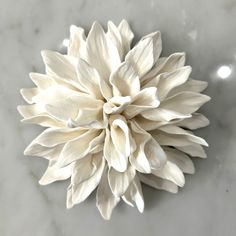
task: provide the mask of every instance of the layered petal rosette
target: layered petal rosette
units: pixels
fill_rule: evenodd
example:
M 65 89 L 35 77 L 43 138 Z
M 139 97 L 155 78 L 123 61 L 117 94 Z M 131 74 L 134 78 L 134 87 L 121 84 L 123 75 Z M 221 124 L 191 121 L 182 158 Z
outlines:
M 70 29 L 70 37 L 66 55 L 51 51 L 41 51 L 46 70 L 46 74 L 30 73 L 30 77 L 37 87 L 21 89 L 21 94 L 29 105 L 24 105 L 17 107 L 23 118 L 23 122 L 37 124 L 47 128 L 25 149 L 25 155 L 43 157 L 49 161 L 48 168 L 39 182 L 42 186 L 56 181 L 70 179 L 70 184 L 67 191 L 67 207 L 71 208 L 76 204 L 83 202 L 96 188 L 96 196 L 97 206 L 102 216 L 106 219 L 110 218 L 113 208 L 122 200 L 132 206 L 136 205 L 141 213 L 144 209 L 144 204 L 141 183 L 174 193 L 178 192 L 178 187 L 183 187 L 185 182 L 184 173 L 194 174 L 194 166 L 190 157 L 198 157 L 205 158 L 206 154 L 202 146 L 208 146 L 205 140 L 193 134 L 192 130 L 206 126 L 209 122 L 206 117 L 196 111 L 210 98 L 200 93 L 208 86 L 206 82 L 190 79 L 191 67 L 185 65 L 185 53 L 175 53 L 167 57 L 160 57 L 162 45 L 160 32 L 155 32 L 143 37 L 136 45 L 130 47 L 134 36 L 127 22 L 123 20 L 118 26 L 109 21 L 106 33 L 99 23 L 95 22 L 87 36 L 82 28 L 73 25 Z

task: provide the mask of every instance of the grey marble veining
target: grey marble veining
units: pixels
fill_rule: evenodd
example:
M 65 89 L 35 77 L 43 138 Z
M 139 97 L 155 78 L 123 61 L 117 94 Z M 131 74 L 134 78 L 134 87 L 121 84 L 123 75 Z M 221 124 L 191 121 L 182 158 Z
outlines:
M 210 236 L 235 235 L 236 231 L 235 219 L 236 215 L 236 66 L 236 0 L 230 0 L 190 0 L 163 1 L 153 0 L 70 0 L 50 0 L 46 1 L 38 0 L 0 0 L 0 7 L 0 132 L 0 236 L 15 236 L 19 235 L 30 236 L 70 236 L 81 235 L 85 236 L 98 235 L 165 235 Z M 81 25 L 88 30 L 95 19 L 104 24 L 110 19 L 117 23 L 124 18 L 129 21 L 138 39 L 142 35 L 157 30 L 162 31 L 163 47 L 163 56 L 176 51 L 187 51 L 187 63 L 193 66 L 192 78 L 209 81 L 209 87 L 206 93 L 212 97 L 212 101 L 203 107 L 202 112 L 207 115 L 211 122 L 210 126 L 197 132 L 209 142 L 210 146 L 207 151 L 209 159 L 203 160 L 195 159 L 196 175 L 186 177 L 186 186 L 176 195 L 145 187 L 144 191 L 146 207 L 145 212 L 141 215 L 134 209 L 122 204 L 115 210 L 109 223 L 103 220 L 96 209 L 94 196 L 90 197 L 86 202 L 67 211 L 65 207 L 67 182 L 56 183 L 45 187 L 38 185 L 38 181 L 47 165 L 46 161 L 36 158 L 23 157 L 23 151 L 26 146 L 42 129 L 33 125 L 24 125 L 20 123 L 20 116 L 16 110 L 16 105 L 24 103 L 19 93 L 20 88 L 33 86 L 27 74 L 31 71 L 43 72 L 44 68 L 40 55 L 40 49 L 58 49 L 63 50 L 61 43 L 63 39 L 68 37 L 69 25 L 74 24 Z

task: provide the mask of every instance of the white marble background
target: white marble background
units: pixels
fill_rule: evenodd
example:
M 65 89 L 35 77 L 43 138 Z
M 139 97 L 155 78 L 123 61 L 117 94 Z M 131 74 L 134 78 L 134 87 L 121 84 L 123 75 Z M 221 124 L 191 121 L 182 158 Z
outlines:
M 236 234 L 236 125 L 236 0 L 230 0 L 164 0 L 66 0 L 0 0 L 0 160 L 0 236 L 77 236 L 133 235 L 198 236 L 232 236 Z M 63 39 L 67 37 L 70 24 L 77 24 L 89 29 L 93 20 L 98 20 L 104 25 L 109 18 L 117 23 L 123 18 L 129 20 L 138 38 L 144 34 L 156 30 L 162 30 L 164 47 L 163 55 L 178 51 L 187 51 L 188 63 L 193 66 L 192 76 L 197 79 L 209 81 L 209 89 L 205 92 L 213 98 L 211 102 L 204 106 L 203 111 L 211 120 L 211 126 L 197 132 L 209 141 L 210 147 L 207 151 L 209 158 L 205 160 L 195 160 L 196 172 L 195 176 L 187 176 L 186 186 L 176 195 L 154 190 L 145 186 L 144 191 L 146 202 L 146 211 L 141 215 L 134 209 L 122 204 L 114 211 L 111 221 L 107 222 L 101 218 L 95 206 L 94 196 L 84 203 L 68 211 L 65 206 L 67 182 L 62 182 L 43 187 L 38 185 L 38 181 L 47 165 L 46 161 L 37 158 L 23 157 L 23 151 L 27 144 L 40 132 L 41 128 L 31 125 L 24 125 L 19 122 L 20 117 L 16 110 L 16 105 L 24 103 L 19 93 L 19 89 L 23 87 L 30 87 L 32 84 L 28 77 L 30 71 L 44 72 L 43 66 L 40 54 L 40 49 L 58 49 Z M 217 74 L 221 65 L 226 65 L 231 71 L 230 76 L 224 70 Z

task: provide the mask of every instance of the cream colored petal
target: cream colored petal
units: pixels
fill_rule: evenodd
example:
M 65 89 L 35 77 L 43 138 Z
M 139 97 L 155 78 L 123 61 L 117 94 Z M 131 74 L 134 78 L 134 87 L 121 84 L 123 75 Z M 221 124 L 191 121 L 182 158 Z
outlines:
M 97 70 L 99 74 L 103 80 L 108 81 L 110 73 L 117 68 L 120 63 L 120 58 L 116 47 L 108 40 L 107 39 L 104 31 L 99 23 L 95 22 L 94 23 L 90 31 L 87 38 L 87 50 L 86 61 Z
M 131 152 L 130 148 L 129 129 L 127 125 L 126 121 L 124 117 L 120 115 L 114 115 L 110 117 L 110 121 L 111 139 L 113 143 L 116 150 L 122 155 L 124 155 L 124 157 L 128 158 Z
M 185 83 L 189 77 L 190 74 L 192 70 L 190 66 L 186 66 L 180 68 L 175 71 L 170 73 L 166 73 L 161 76 L 158 85 L 158 96 L 161 101 L 165 99 L 169 92 L 174 88 L 180 85 Z
M 43 146 L 39 144 L 36 142 L 32 141 L 26 148 L 24 152 L 24 155 L 31 156 L 35 156 L 42 157 L 49 160 L 56 160 L 59 156 L 64 146 L 64 144 L 61 144 L 54 147 L 49 147 Z
M 112 83 L 113 91 L 113 95 L 116 96 L 130 96 L 132 97 L 139 93 L 140 89 L 140 83 L 139 78 L 135 71 L 134 70 L 129 64 L 125 62 L 121 64 L 115 72 L 111 74 L 110 81 L 111 85 Z
M 83 58 L 84 56 L 85 51 L 86 47 L 86 39 L 84 29 L 80 27 L 74 26 L 76 25 L 71 25 L 70 28 L 70 37 L 67 54 L 70 56 L 78 57 Z
M 173 163 L 177 165 L 184 173 L 193 174 L 194 174 L 195 170 L 194 165 L 192 161 L 187 155 L 180 151 L 176 149 L 172 148 L 164 148 L 164 150 L 166 154 L 168 160 Z
M 152 173 L 157 176 L 164 179 L 171 181 L 177 185 L 181 187 L 183 187 L 185 183 L 185 179 L 183 173 L 178 166 L 173 163 L 169 161 L 167 161 L 166 165 L 160 170 L 153 170 Z
M 153 37 L 148 37 L 143 39 L 133 48 L 133 49 L 129 51 L 125 58 L 125 61 L 129 63 L 140 77 L 144 75 L 151 69 L 155 62 L 155 58 L 154 51 L 155 53 L 154 45 L 154 41 Z
M 120 60 L 123 61 L 124 53 L 124 48 L 122 40 L 122 37 L 119 30 L 116 26 L 112 21 L 108 21 L 107 27 L 108 27 L 107 35 L 106 35 L 111 41 L 117 49 L 118 53 L 119 51 Z
M 145 173 L 151 173 L 152 168 L 153 169 L 158 169 L 162 167 L 166 162 L 166 156 L 164 152 L 160 146 L 152 137 L 152 136 L 140 127 L 136 123 L 132 122 L 131 125 L 132 135 L 134 140 L 136 144 L 136 148 L 135 152 L 131 154 L 130 159 L 131 164 L 140 172 Z
M 152 108 L 156 108 L 159 106 L 160 102 L 158 99 L 157 88 L 151 87 L 150 88 L 146 88 L 142 90 L 132 99 L 132 103 L 128 106 L 124 113 L 128 118 L 132 118 L 138 114 L 146 110 L 148 110 Z
M 38 88 L 42 90 L 46 89 L 57 84 L 55 80 L 52 78 L 53 77 L 48 75 L 37 73 L 33 73 L 33 72 L 29 74 L 29 75 L 31 79 Z
M 175 88 L 170 92 L 168 96 L 172 96 L 179 93 L 184 92 L 192 92 L 199 93 L 203 91 L 207 88 L 208 84 L 208 82 L 204 81 L 195 80 L 191 79 L 190 78 L 187 82 L 182 85 Z
M 130 164 L 129 166 L 125 172 L 118 172 L 114 169 L 111 167 L 108 172 L 108 179 L 110 187 L 114 195 L 119 197 L 125 193 L 130 184 L 134 178 L 136 173 L 135 168 L 133 168 Z
M 22 96 L 27 103 L 32 104 L 34 103 L 32 99 L 37 95 L 39 91 L 38 92 L 38 88 L 24 88 L 20 90 L 20 92 Z
M 69 141 L 74 139 L 79 136 L 85 133 L 87 130 L 80 128 L 72 128 L 74 129 L 68 128 L 48 128 L 39 135 L 34 141 L 35 142 L 41 145 L 48 147 L 53 147 L 58 145 Z
M 59 121 L 52 117 L 46 114 L 39 114 L 41 115 L 36 115 L 31 117 L 22 119 L 21 121 L 24 123 L 36 124 L 42 126 L 42 127 L 46 127 L 61 128 L 66 126 L 66 124 L 60 121 Z
M 137 176 L 136 176 L 133 181 L 130 185 L 126 192 L 122 197 L 123 200 L 128 204 L 132 206 L 134 206 L 135 203 L 140 213 L 142 213 L 144 209 L 144 201 L 143 196 L 142 189 L 140 181 Z
M 64 121 L 69 121 L 70 119 L 74 120 L 77 124 L 79 126 L 84 126 L 89 124 L 95 121 L 101 121 L 101 123 L 103 118 L 102 116 L 102 112 L 103 102 L 92 98 L 88 95 L 82 94 L 79 94 L 72 96 L 62 99 L 64 100 L 59 100 L 46 105 L 45 108 L 46 110 L 49 114 L 57 119 Z
M 128 157 L 123 154 L 125 153 L 119 153 L 117 149 L 116 149 L 112 140 L 111 137 L 110 131 L 107 129 L 106 130 L 106 134 L 104 146 L 104 156 L 106 159 L 108 163 L 108 165 L 112 167 L 119 172 L 123 172 L 126 171 L 128 163 Z
M 118 96 L 113 96 L 108 102 L 104 104 L 103 108 L 105 113 L 108 114 L 119 114 L 124 111 L 124 110 L 131 102 L 131 97 L 129 96 L 124 97 Z
M 185 119 L 181 120 L 178 122 L 176 124 L 181 127 L 194 130 L 200 128 L 204 127 L 209 125 L 209 120 L 203 115 L 199 113 L 195 113 L 191 115 L 193 116 L 192 117 Z
M 78 78 L 80 82 L 85 89 L 85 91 L 93 97 L 97 98 L 98 99 L 103 99 L 102 93 L 101 93 L 99 84 L 100 78 L 98 72 L 85 61 L 81 59 L 78 59 L 78 63 L 77 72 Z
M 67 166 L 62 168 L 58 168 L 54 165 L 50 165 L 52 164 L 50 162 L 49 165 L 46 171 L 42 177 L 41 178 L 39 182 L 40 185 L 47 185 L 52 183 L 56 181 L 65 180 L 69 178 L 71 176 L 72 172 L 72 165 L 74 164 L 71 164 Z M 53 162 L 54 164 L 54 161 Z
M 107 170 L 107 168 L 106 168 L 103 173 L 102 178 L 98 187 L 96 197 L 96 205 L 102 216 L 105 220 L 109 220 L 111 216 L 113 210 L 120 200 L 120 198 L 116 196 L 115 197 L 111 191 L 108 181 Z
M 58 167 L 62 167 L 67 165 L 77 160 L 81 159 L 91 152 L 99 145 L 104 142 L 105 131 L 91 129 L 86 132 L 82 134 L 77 138 L 68 142 L 67 142 L 62 151 L 57 163 Z
M 174 137 L 178 136 L 179 138 L 178 139 L 186 138 L 187 139 L 191 142 L 197 143 L 201 145 L 208 146 L 207 142 L 203 139 L 199 137 L 194 135 L 189 131 L 187 131 L 177 126 L 173 125 L 168 125 L 160 127 L 159 126 L 159 130 L 160 130 L 170 135 L 170 136 L 173 135 L 173 137 Z
M 141 115 L 145 118 L 149 120 L 156 121 L 170 121 L 176 119 L 183 119 L 191 117 L 191 114 L 183 114 L 179 112 L 170 110 L 168 109 L 166 109 L 159 107 L 155 109 L 149 109 L 142 112 L 141 111 Z
M 182 92 L 180 93 L 175 95 L 165 100 L 161 103 L 160 108 L 161 108 L 184 114 L 185 115 L 190 114 L 196 111 L 204 104 L 210 100 L 210 97 L 206 95 L 193 92 Z
M 145 184 L 151 187 L 158 189 L 167 191 L 173 193 L 177 193 L 178 191 L 178 186 L 172 182 L 168 180 L 160 178 L 152 174 L 139 174 L 140 181 Z
M 173 53 L 175 54 L 171 54 L 169 57 L 165 58 L 159 58 L 156 63 L 152 70 L 143 77 L 142 76 L 141 81 L 146 83 L 147 82 L 151 80 L 156 76 L 159 74 L 166 72 L 172 72 L 179 68 L 184 66 L 185 62 L 185 53 Z
M 183 152 L 184 152 L 189 155 L 195 157 L 206 158 L 207 156 L 205 151 L 201 145 L 199 144 L 190 144 L 192 145 L 181 146 L 176 148 L 178 149 Z
M 45 50 L 41 52 L 46 68 L 46 72 L 48 75 L 57 76 L 58 76 L 65 79 L 70 81 L 70 80 L 78 82 L 77 81 L 76 66 L 77 62 L 76 58 L 65 55 L 63 55 L 57 52 L 46 50 Z
M 98 185 L 101 179 L 103 171 L 104 171 L 105 164 L 105 160 L 102 155 L 102 152 L 96 154 L 88 156 L 76 162 L 74 166 L 71 180 L 72 186 L 72 198 L 73 204 L 78 204 L 82 202 L 87 199 L 87 198 L 94 190 Z
M 130 27 L 127 21 L 126 20 L 122 20 L 118 27 L 122 40 L 122 43 L 124 51 L 124 55 L 126 55 L 126 54 L 130 49 L 131 44 L 134 37 L 134 35 L 130 28 Z

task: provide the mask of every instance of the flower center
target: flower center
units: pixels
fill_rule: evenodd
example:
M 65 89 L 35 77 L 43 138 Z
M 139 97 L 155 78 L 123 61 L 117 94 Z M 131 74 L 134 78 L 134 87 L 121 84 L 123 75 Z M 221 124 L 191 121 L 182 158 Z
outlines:
M 123 112 L 131 102 L 131 97 L 129 96 L 124 97 L 120 96 L 114 96 L 116 97 L 112 97 L 109 101 L 104 104 L 103 108 L 105 113 L 108 114 L 119 114 Z

